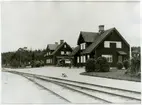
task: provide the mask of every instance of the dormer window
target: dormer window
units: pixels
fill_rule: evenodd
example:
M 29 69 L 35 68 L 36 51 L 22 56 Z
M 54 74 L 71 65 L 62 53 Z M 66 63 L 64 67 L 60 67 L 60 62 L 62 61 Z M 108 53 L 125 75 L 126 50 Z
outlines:
M 81 45 L 80 43 L 81 50 L 85 49 L 86 47 L 86 43 L 82 43 Z

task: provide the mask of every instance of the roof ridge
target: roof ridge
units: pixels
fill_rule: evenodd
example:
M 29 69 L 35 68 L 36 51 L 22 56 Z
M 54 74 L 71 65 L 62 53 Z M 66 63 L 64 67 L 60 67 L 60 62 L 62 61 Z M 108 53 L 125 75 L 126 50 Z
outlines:
M 81 32 L 92 33 L 100 33 L 98 32 L 94 32 L 90 31 L 92 32 L 86 31 L 79 31 Z M 115 29 L 117 28 L 113 27 L 106 30 L 103 31 L 105 31 L 112 30 L 110 29 Z

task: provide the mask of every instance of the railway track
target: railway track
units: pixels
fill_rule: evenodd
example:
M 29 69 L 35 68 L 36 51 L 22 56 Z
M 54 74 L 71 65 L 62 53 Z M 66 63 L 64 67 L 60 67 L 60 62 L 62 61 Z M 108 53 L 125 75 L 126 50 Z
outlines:
M 74 81 L 62 79 L 46 76 L 39 75 L 27 73 L 20 72 L 14 71 L 6 71 L 8 72 L 18 74 L 25 77 L 26 78 L 47 90 L 50 91 L 57 96 L 70 103 L 128 103 L 126 104 L 131 103 L 135 104 L 140 103 L 141 103 L 141 93 L 139 92 L 132 91 L 128 90 L 113 88 L 111 87 L 101 86 L 93 84 L 86 83 Z

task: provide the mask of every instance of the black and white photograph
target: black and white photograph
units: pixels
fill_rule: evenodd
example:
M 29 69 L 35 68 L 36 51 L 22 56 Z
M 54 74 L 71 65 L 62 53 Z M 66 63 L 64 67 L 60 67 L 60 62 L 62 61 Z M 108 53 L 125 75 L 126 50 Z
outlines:
M 4 104 L 75 104 L 141 104 L 141 42 L 142 38 L 140 35 L 140 21 L 142 18 L 140 15 L 140 1 L 131 1 L 133 0 L 119 1 L 91 1 L 87 0 L 77 1 L 64 1 L 60 0 L 50 1 L 42 1 L 38 0 L 32 1 L 14 1 L 2 1 L 1 4 L 1 103 Z

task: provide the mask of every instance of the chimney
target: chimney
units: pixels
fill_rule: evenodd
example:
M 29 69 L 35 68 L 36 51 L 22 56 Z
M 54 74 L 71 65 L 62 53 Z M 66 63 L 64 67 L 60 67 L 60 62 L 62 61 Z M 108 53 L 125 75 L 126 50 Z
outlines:
M 62 44 L 64 41 L 65 40 L 60 40 L 60 44 Z
M 58 45 L 58 42 L 55 42 L 56 45 Z
M 99 25 L 99 32 L 101 35 L 104 31 L 104 25 Z

